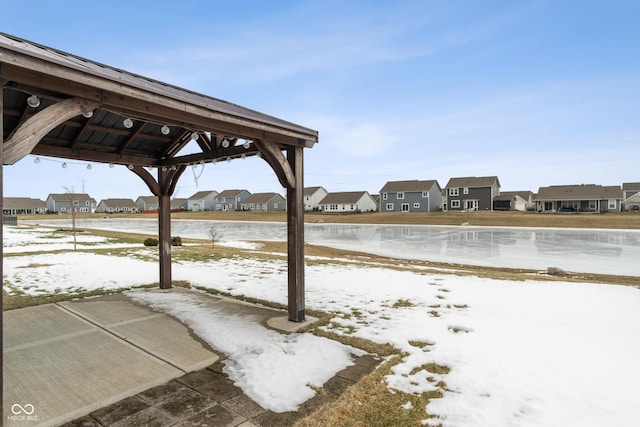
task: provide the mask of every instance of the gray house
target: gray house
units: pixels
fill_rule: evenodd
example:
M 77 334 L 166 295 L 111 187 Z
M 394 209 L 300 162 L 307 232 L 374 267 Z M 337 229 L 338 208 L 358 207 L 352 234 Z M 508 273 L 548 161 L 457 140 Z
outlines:
M 442 200 L 442 190 L 437 180 L 409 180 L 405 181 L 390 181 L 385 184 L 380 191 L 379 208 L 381 212 L 407 212 L 411 211 L 422 212 L 428 212 L 441 210 Z
M 47 212 L 47 206 L 45 201 L 39 199 L 16 197 L 5 197 L 3 200 L 3 214 L 7 215 L 30 214 L 43 214 Z
M 274 192 L 268 193 L 257 193 L 253 194 L 244 200 L 240 205 L 242 210 L 257 211 L 286 211 L 286 199 L 281 195 Z
M 171 211 L 183 211 L 187 210 L 188 199 L 184 198 L 172 198 L 170 203 L 170 207 Z
M 500 193 L 500 184 L 497 176 L 489 176 L 487 177 L 467 177 L 451 178 L 445 188 L 443 204 L 443 209 L 467 211 L 482 210 L 493 210 L 494 200 Z
M 627 210 L 640 208 L 640 182 L 636 182 L 632 183 L 622 183 L 623 199 L 623 209 Z
M 235 189 L 233 190 L 225 190 L 218 194 L 215 198 L 215 211 L 227 211 L 240 210 L 240 206 L 244 200 L 245 200 L 252 194 L 246 190 L 242 189 Z
M 132 199 L 120 198 L 113 198 L 111 199 L 104 199 L 97 205 L 96 212 L 101 213 L 135 213 L 139 212 L 138 206 L 136 204 Z
M 579 185 L 565 185 L 544 187 L 540 187 L 535 199 L 536 205 L 537 212 L 620 212 L 622 207 L 623 193 L 620 186 L 606 186 L 591 184 L 583 184 Z
M 159 209 L 158 205 L 158 198 L 155 196 L 139 196 L 136 200 L 136 204 L 140 212 L 149 211 L 156 211 Z
M 187 203 L 186 210 L 191 211 L 213 211 L 215 207 L 215 199 L 219 192 L 211 190 L 207 191 L 200 191 L 194 194 L 187 199 Z
M 52 194 L 54 193 L 48 195 L 46 202 L 47 210 L 52 213 L 70 213 L 72 208 L 76 209 L 76 212 L 81 213 L 93 213 L 96 209 L 96 201 L 87 194 L 77 193 Z
M 319 186 L 317 187 L 307 187 L 303 189 L 304 207 L 305 211 L 317 211 L 319 203 L 328 193 L 323 187 Z

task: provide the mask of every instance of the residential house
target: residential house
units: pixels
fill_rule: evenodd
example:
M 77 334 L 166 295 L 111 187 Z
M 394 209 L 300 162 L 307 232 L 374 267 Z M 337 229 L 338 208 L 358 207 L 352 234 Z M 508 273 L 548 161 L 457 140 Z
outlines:
M 38 199 L 18 197 L 5 197 L 3 200 L 3 214 L 6 215 L 31 214 L 43 214 L 47 213 L 47 206 L 45 201 Z
M 500 192 L 500 194 L 494 198 L 494 210 L 521 211 L 525 211 L 533 207 L 533 193 L 530 191 L 512 191 L 504 192 Z
M 328 193 L 319 203 L 319 210 L 322 212 L 335 213 L 354 212 L 368 212 L 377 210 L 377 206 L 374 200 L 367 191 L 355 191 L 353 192 L 342 192 Z
M 622 183 L 623 199 L 623 209 L 627 210 L 640 208 L 640 182 L 633 183 Z
M 536 204 L 536 211 L 541 212 L 620 212 L 623 198 L 623 193 L 620 186 L 605 186 L 592 184 L 582 185 L 563 185 L 544 187 L 540 187 L 535 200 Z
M 437 180 L 407 180 L 405 181 L 390 181 L 385 184 L 380 191 L 380 199 L 379 208 L 381 212 L 407 212 L 411 211 L 422 212 L 428 212 L 441 210 L 442 200 L 442 190 Z
M 451 178 L 445 188 L 444 194 L 443 209 L 471 211 L 478 210 L 493 210 L 493 203 L 496 197 L 500 195 L 500 184 L 497 176 L 489 176 L 485 177 L 465 177 Z
M 211 190 L 201 191 L 197 192 L 187 199 L 186 210 L 191 211 L 213 211 L 215 208 L 215 199 L 219 192 Z
M 188 200 L 187 198 L 172 198 L 170 202 L 170 207 L 171 211 L 175 212 L 178 211 L 183 211 L 187 210 Z
M 140 212 L 158 211 L 159 207 L 158 197 L 154 196 L 139 196 L 136 200 L 136 204 Z
M 72 193 L 52 194 L 54 193 L 48 195 L 46 202 L 48 212 L 55 213 L 60 213 L 62 214 L 71 212 L 71 208 L 75 208 L 77 213 L 94 213 L 96 209 L 96 201 L 87 194 L 81 193 Z
M 225 190 L 218 194 L 215 198 L 215 211 L 227 211 L 240 210 L 240 204 L 252 194 L 246 190 L 242 189 L 235 189 L 233 190 Z
M 315 211 L 319 210 L 318 203 L 329 193 L 323 187 L 320 186 L 316 187 L 307 187 L 303 189 L 304 207 L 304 211 Z
M 256 193 L 251 195 L 240 204 L 241 210 L 260 211 L 286 211 L 286 199 L 281 195 L 274 192 L 268 193 Z
M 112 198 L 110 199 L 104 199 L 97 205 L 96 212 L 101 213 L 135 213 L 139 212 L 138 206 L 136 204 L 132 199 L 120 198 Z

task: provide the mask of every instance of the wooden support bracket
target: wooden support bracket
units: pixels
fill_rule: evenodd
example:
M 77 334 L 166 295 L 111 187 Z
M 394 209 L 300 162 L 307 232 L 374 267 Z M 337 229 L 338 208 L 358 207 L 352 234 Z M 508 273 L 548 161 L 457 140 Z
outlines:
M 26 156 L 31 152 L 43 137 L 57 126 L 74 117 L 95 109 L 99 107 L 100 103 L 79 98 L 70 98 L 52 105 L 40 111 L 28 119 L 18 127 L 14 133 L 6 140 L 3 147 L 4 153 L 3 164 L 12 165 Z

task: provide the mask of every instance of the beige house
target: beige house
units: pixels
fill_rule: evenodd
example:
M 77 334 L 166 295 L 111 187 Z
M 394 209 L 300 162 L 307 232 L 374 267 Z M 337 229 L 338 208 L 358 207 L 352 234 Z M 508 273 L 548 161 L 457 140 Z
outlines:
M 563 185 L 544 187 L 540 187 L 535 200 L 537 212 L 620 212 L 623 198 L 622 190 L 620 186 L 605 186 L 593 184 L 582 184 L 580 185 Z
M 342 192 L 328 193 L 319 203 L 319 209 L 321 212 L 332 213 L 344 213 L 349 212 L 351 213 L 377 211 L 377 204 L 370 194 L 366 191 L 356 191 L 354 192 Z
M 636 209 L 640 209 L 640 182 L 635 182 L 633 183 L 622 183 L 623 198 L 622 207 L 625 210 Z
M 31 214 L 42 214 L 47 213 L 47 209 L 46 202 L 39 199 L 16 197 L 5 197 L 3 200 L 3 214 L 6 215 Z

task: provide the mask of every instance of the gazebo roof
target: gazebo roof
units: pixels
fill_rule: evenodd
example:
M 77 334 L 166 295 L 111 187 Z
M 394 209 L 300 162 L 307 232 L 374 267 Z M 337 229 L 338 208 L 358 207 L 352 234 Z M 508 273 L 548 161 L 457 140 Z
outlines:
M 0 32 L 0 78 L 3 90 L 3 133 L 5 144 L 4 164 L 12 164 L 29 154 L 107 163 L 155 167 L 192 164 L 198 162 L 254 155 L 259 152 L 256 140 L 281 150 L 289 146 L 311 147 L 319 140 L 317 131 L 224 101 L 108 66 Z M 68 117 L 61 123 L 48 130 L 37 140 L 20 135 L 20 127 L 29 130 L 25 123 L 47 109 L 52 118 Z M 180 150 L 190 142 L 194 137 L 202 152 L 180 156 Z M 39 106 L 30 106 L 28 98 L 36 95 Z M 40 114 L 38 129 L 48 119 L 44 114 Z M 132 126 L 125 126 L 125 119 L 132 119 Z M 24 143 L 26 137 L 31 143 Z

